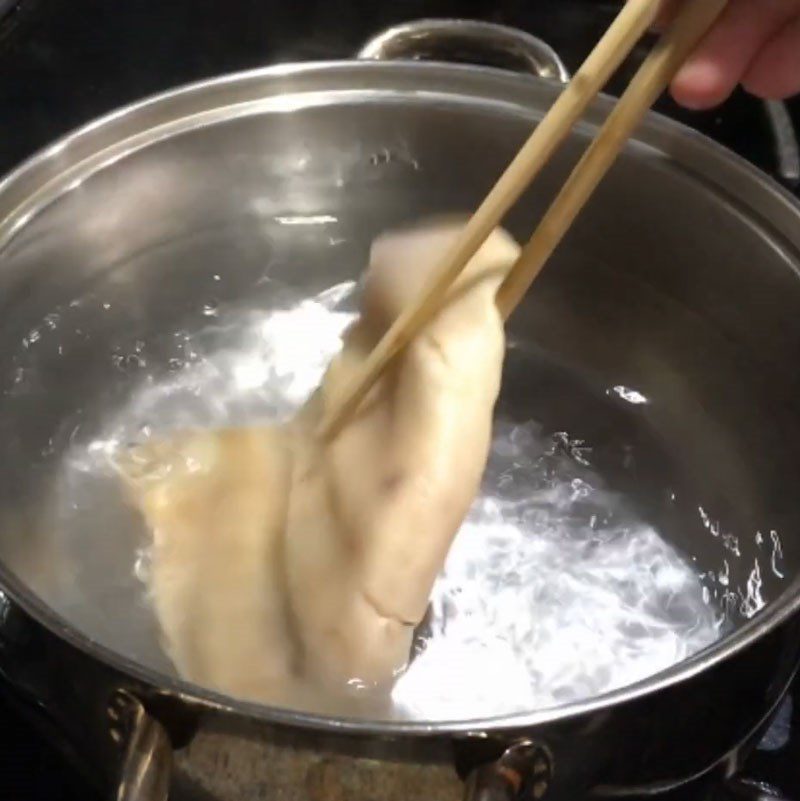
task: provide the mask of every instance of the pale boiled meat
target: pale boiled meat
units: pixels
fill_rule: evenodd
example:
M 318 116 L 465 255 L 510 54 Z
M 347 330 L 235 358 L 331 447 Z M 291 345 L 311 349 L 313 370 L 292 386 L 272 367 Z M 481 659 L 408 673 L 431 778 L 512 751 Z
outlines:
M 182 676 L 236 696 L 293 704 L 313 686 L 327 694 L 347 693 L 353 685 L 387 687 L 409 659 L 414 629 L 424 617 L 432 585 L 477 491 L 488 454 L 494 405 L 499 391 L 505 344 L 502 319 L 495 305 L 496 291 L 520 250 L 509 234 L 497 229 L 467 266 L 444 308 L 383 375 L 353 419 L 331 443 L 323 444 L 315 434 L 326 405 L 350 380 L 365 356 L 422 286 L 464 223 L 449 219 L 382 236 L 373 245 L 359 320 L 347 333 L 342 353 L 333 361 L 319 389 L 293 421 L 284 426 L 190 432 L 137 448 L 122 467 L 154 538 L 152 594 L 168 652 Z

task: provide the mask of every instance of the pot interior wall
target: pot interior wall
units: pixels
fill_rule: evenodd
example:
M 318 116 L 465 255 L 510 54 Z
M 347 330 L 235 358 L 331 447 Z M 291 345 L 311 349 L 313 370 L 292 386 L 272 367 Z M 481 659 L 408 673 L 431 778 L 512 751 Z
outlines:
M 100 504 L 64 482 L 62 467 L 78 446 L 97 439 L 145 381 L 162 382 L 193 359 L 193 349 L 222 347 L 236 321 L 253 312 L 280 307 L 359 276 L 376 233 L 429 213 L 472 210 L 530 130 L 532 114 L 512 104 L 473 104 L 409 95 L 372 97 L 219 121 L 153 142 L 74 182 L 0 250 L 0 457 L 3 465 L 1 559 L 32 591 L 85 634 L 149 667 L 169 671 L 134 564 L 145 539 L 140 522 L 117 502 Z M 798 250 L 740 203 L 649 146 L 630 145 L 513 320 L 500 412 L 517 421 L 537 420 L 547 431 L 566 431 L 592 448 L 596 466 L 610 486 L 622 491 L 704 572 L 712 596 L 739 593 L 729 610 L 732 622 L 740 622 L 757 567 L 758 597 L 771 602 L 787 589 L 800 559 L 797 533 L 800 425 L 797 415 L 800 291 Z M 526 237 L 593 131 L 580 128 L 513 213 L 508 224 L 517 237 Z M 244 395 L 230 411 L 238 420 L 261 413 Z M 108 476 L 107 498 L 120 498 L 116 481 Z M 92 514 L 67 515 L 82 503 Z

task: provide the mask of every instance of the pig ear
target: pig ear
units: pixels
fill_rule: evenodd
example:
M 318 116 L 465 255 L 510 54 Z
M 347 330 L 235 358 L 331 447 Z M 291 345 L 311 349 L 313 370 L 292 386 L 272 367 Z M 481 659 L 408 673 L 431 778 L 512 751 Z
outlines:
M 142 443 L 133 444 L 119 452 L 113 460 L 114 466 L 125 481 L 135 488 L 142 488 L 154 482 L 163 480 L 170 476 L 178 476 L 184 473 L 195 473 L 207 470 L 214 461 L 214 443 L 209 437 L 197 432 L 176 432 L 165 436 L 150 439 Z

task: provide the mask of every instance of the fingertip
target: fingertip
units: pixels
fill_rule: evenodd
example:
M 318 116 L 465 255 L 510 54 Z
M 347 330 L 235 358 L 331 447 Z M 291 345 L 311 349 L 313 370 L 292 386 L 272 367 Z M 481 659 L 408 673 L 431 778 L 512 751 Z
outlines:
M 719 105 L 729 97 L 734 87 L 729 74 L 715 61 L 697 58 L 687 63 L 680 71 L 673 81 L 671 87 L 671 94 L 677 103 L 691 110 L 706 110 Z

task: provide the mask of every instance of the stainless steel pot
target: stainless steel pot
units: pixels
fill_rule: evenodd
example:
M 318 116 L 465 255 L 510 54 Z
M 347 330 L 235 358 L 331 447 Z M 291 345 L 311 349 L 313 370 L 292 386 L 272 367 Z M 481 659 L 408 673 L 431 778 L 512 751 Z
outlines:
M 421 213 L 473 209 L 555 96 L 566 73 L 556 54 L 533 38 L 492 26 L 427 22 L 382 34 L 361 55 L 407 59 L 284 66 L 217 79 L 162 95 L 103 118 L 39 154 L 0 184 L 0 428 L 2 535 L 0 539 L 0 671 L 103 786 L 113 785 L 121 765 L 119 798 L 134 801 L 165 799 L 174 750 L 173 799 L 458 797 L 464 790 L 479 798 L 565 797 L 658 792 L 702 776 L 735 772 L 737 754 L 747 750 L 778 704 L 800 660 L 800 541 L 798 531 L 800 352 L 800 207 L 771 180 L 704 138 L 655 114 L 649 117 L 513 321 L 503 404 L 510 413 L 579 433 L 588 441 L 625 442 L 626 451 L 603 466 L 610 481 L 636 494 L 648 516 L 707 572 L 728 565 L 727 586 L 766 606 L 730 611 L 734 630 L 717 645 L 651 679 L 585 702 L 500 719 L 426 723 L 381 723 L 317 717 L 237 702 L 180 681 L 168 671 L 147 614 L 130 591 L 134 543 L 119 519 L 91 520 L 80 531 L 60 526 L 51 502 L 55 477 L 70 443 L 116 410 L 146 370 L 169 370 L 176 332 L 200 328 L 211 297 L 217 302 L 268 302 L 276 282 L 307 294 L 358 274 L 373 234 Z M 612 103 L 603 96 L 508 221 L 513 232 L 525 236 Z M 444 48 L 462 58 L 488 51 L 489 60 L 535 71 L 540 77 L 487 68 L 407 61 Z M 614 404 L 605 391 L 614 386 L 634 387 L 650 404 Z M 336 237 L 322 226 L 278 226 L 276 220 L 336 219 Z M 549 381 L 563 390 L 556 405 L 545 405 L 537 389 Z

